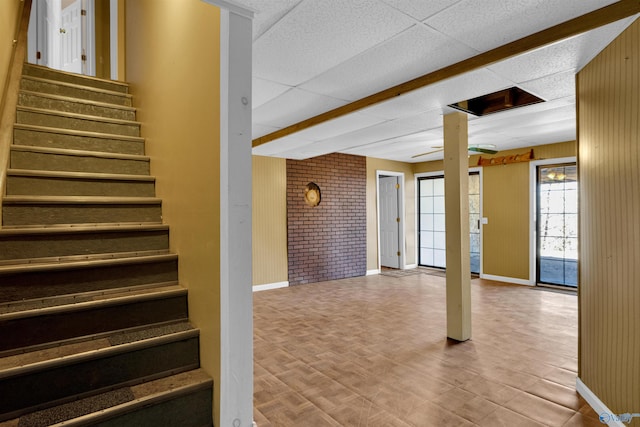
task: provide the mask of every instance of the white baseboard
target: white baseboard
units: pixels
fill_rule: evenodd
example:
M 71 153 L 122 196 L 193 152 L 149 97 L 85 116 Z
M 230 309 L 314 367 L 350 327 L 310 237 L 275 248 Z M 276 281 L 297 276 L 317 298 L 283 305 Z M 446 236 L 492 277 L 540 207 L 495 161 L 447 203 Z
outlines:
M 404 266 L 404 269 L 413 269 L 417 268 L 417 264 L 409 264 Z
M 485 274 L 481 274 L 480 278 L 490 280 L 503 282 L 521 285 L 530 286 L 534 286 L 529 280 L 516 278 L 507 277 L 494 275 Z
M 576 389 L 577 391 L 600 417 L 600 421 L 602 424 L 606 424 L 611 427 L 624 427 L 623 423 L 617 419 L 617 415 L 613 414 L 611 410 L 582 382 L 580 378 L 576 378 Z
M 287 281 L 283 281 L 285 282 L 279 282 L 268 284 L 256 285 L 252 286 L 253 292 L 269 290 L 287 287 L 289 286 L 289 282 Z
M 367 276 L 372 275 L 376 275 L 380 274 L 380 270 L 379 269 L 375 269 L 373 270 L 367 270 L 366 275 Z

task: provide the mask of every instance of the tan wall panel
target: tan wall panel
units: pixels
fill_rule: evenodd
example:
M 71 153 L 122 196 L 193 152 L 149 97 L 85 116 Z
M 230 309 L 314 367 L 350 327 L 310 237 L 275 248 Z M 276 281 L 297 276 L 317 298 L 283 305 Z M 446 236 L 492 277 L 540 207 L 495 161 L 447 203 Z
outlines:
M 202 367 L 213 376 L 215 384 L 219 384 L 220 376 L 220 144 L 219 136 L 220 116 L 220 71 L 219 35 L 220 21 L 219 9 L 199 0 L 136 0 L 126 2 L 127 29 L 126 34 L 126 73 L 142 125 L 142 133 L 146 140 L 147 153 L 151 158 L 151 173 L 157 177 L 157 195 L 163 199 L 163 221 L 171 226 L 170 246 L 172 251 L 179 255 L 179 276 L 181 285 L 189 288 L 189 305 L 190 321 L 201 330 L 200 346 Z M 219 392 L 215 391 L 215 413 L 219 414 Z
M 404 186 L 405 190 L 404 197 L 405 204 L 404 209 L 405 233 L 405 261 L 408 265 L 416 263 L 416 234 L 415 179 L 412 165 L 408 163 L 372 158 L 367 158 L 367 234 L 367 270 L 375 270 L 379 268 L 378 262 L 377 205 L 377 192 L 376 171 L 381 170 L 393 172 L 400 172 L 404 173 Z
M 637 21 L 620 36 L 578 74 L 580 214 L 580 275 L 579 294 L 580 320 L 579 377 L 615 414 L 640 411 L 640 265 L 640 223 L 637 216 L 640 211 L 640 104 L 640 22 Z M 640 419 L 636 418 L 631 425 L 640 426 Z
M 96 77 L 110 79 L 110 7 L 109 0 L 95 0 L 95 34 L 96 62 Z
M 257 156 L 253 156 L 253 198 L 253 227 L 252 231 L 253 279 L 253 285 L 267 284 L 288 281 L 287 238 L 286 159 Z
M 529 178 L 529 162 L 499 166 L 483 167 L 483 192 L 483 216 L 489 218 L 489 223 L 483 226 L 483 246 L 482 250 L 483 274 L 529 280 L 529 193 L 530 189 Z M 576 141 L 570 141 L 533 147 L 535 160 L 576 156 Z M 414 163 L 414 173 L 443 171 L 443 161 Z M 493 156 L 482 156 L 487 158 L 512 155 L 527 152 L 530 148 L 502 151 Z M 477 167 L 478 156 L 470 156 L 469 167 Z

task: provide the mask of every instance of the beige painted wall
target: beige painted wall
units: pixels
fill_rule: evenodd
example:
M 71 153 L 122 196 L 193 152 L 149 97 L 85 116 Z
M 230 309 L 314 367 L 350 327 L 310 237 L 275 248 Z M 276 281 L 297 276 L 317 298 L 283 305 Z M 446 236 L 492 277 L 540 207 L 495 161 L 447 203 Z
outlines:
M 253 227 L 252 231 L 253 285 L 269 284 L 288 281 L 287 241 L 287 206 L 286 193 L 287 189 L 286 166 L 286 159 L 258 156 L 253 156 L 252 176 L 253 184 Z
M 640 21 L 636 20 L 631 26 L 578 74 L 578 138 L 580 190 L 580 207 L 579 364 L 579 377 L 614 414 L 640 412 L 640 263 L 640 224 L 638 218 L 640 210 L 640 103 Z M 635 418 L 631 425 L 640 427 L 640 418 Z
M 21 2 L 18 0 L 4 0 L 0 2 L 0 89 L 2 92 L 0 95 L 0 113 L 4 102 L 7 81 L 7 77 L 13 52 L 13 41 L 15 37 L 15 33 L 18 20 L 18 14 L 21 9 Z
M 189 289 L 189 305 L 190 321 L 201 330 L 200 349 L 202 366 L 219 385 L 220 373 L 220 171 L 219 106 L 220 62 L 219 39 L 220 18 L 219 9 L 199 0 L 137 0 L 126 2 L 126 73 L 142 125 L 142 133 L 146 140 L 147 153 L 151 158 L 151 173 L 157 177 L 157 195 L 163 199 L 163 221 L 171 226 L 170 249 L 179 255 L 179 276 L 181 285 Z M 219 395 L 216 389 L 214 407 L 215 414 L 219 414 Z
M 483 274 L 528 280 L 529 276 L 530 227 L 529 222 L 529 162 L 499 166 L 484 167 L 482 172 L 483 192 L 483 216 L 488 218 L 489 223 L 483 226 Z M 576 141 L 560 143 L 533 147 L 535 160 L 576 156 Z M 443 171 L 443 161 L 416 163 L 413 168 L 415 173 Z M 498 152 L 497 157 L 527 152 L 528 148 Z M 477 167 L 478 156 L 472 156 L 469 160 L 469 167 Z M 490 158 L 495 156 L 485 156 Z
M 378 260 L 378 250 L 377 209 L 377 192 L 376 171 L 400 172 L 404 173 L 404 184 L 405 188 L 404 197 L 405 247 L 400 250 L 405 250 L 405 264 L 410 265 L 416 263 L 415 240 L 416 231 L 415 228 L 416 221 L 415 210 L 415 182 L 412 165 L 407 163 L 393 161 L 374 158 L 367 158 L 367 201 L 366 205 L 367 213 L 367 270 L 375 270 L 379 269 Z

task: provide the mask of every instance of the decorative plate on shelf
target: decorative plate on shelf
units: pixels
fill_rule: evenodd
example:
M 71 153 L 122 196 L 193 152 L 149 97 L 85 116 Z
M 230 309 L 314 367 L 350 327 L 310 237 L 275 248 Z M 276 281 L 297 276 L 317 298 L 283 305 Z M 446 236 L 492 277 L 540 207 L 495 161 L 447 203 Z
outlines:
M 317 184 L 311 182 L 306 185 L 304 192 L 304 199 L 306 204 L 313 207 L 318 205 L 321 200 L 321 194 L 320 189 Z

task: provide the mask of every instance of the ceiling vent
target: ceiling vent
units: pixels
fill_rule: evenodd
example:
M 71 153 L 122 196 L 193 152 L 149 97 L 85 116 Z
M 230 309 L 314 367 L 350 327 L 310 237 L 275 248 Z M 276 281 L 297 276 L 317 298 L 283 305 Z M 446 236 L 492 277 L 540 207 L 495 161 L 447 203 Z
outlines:
M 489 114 L 508 110 L 519 107 L 535 104 L 540 102 L 544 102 L 544 100 L 517 87 L 513 87 L 468 100 L 461 101 L 448 106 L 477 116 L 483 116 Z

